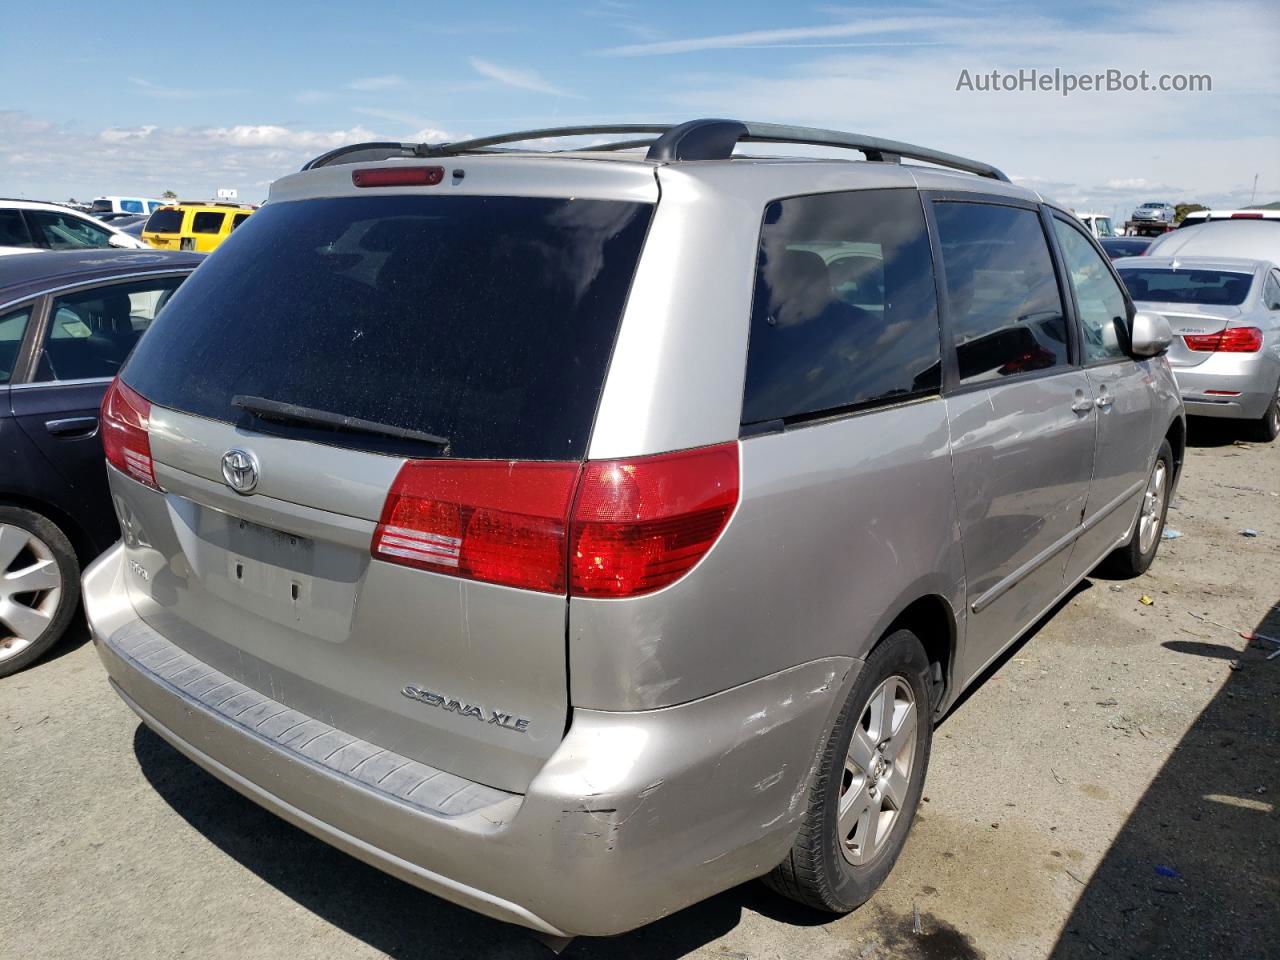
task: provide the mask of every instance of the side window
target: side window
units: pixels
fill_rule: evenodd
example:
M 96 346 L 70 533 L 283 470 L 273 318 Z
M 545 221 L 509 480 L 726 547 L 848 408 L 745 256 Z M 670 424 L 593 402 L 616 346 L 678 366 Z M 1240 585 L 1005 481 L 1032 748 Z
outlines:
M 31 316 L 30 306 L 0 316 L 0 385 L 9 383 L 15 369 L 26 328 Z
M 1038 213 L 1025 208 L 972 202 L 938 201 L 934 207 L 949 305 L 949 321 L 962 383 L 982 382 L 1069 364 L 1068 327 L 1050 253 Z
M 135 344 L 180 282 L 182 278 L 162 278 L 111 285 L 70 293 L 53 300 L 49 328 L 39 355 L 35 381 L 46 381 L 114 377 Z
M 765 212 L 757 265 L 742 420 L 746 423 L 793 419 L 936 391 L 940 388 L 940 340 L 935 291 L 927 232 L 918 195 L 914 190 L 890 189 L 795 197 L 770 203 Z
M 55 250 L 97 248 L 108 248 L 112 232 L 86 219 L 68 213 L 38 210 L 28 210 L 27 215 L 34 225 L 43 235 L 46 246 Z
M 125 199 L 120 202 L 121 211 L 129 213 L 143 213 L 143 204 L 141 200 Z
M 248 213 L 234 214 L 230 230 L 233 231 L 250 217 Z
M 193 215 L 192 232 L 202 234 L 218 234 L 221 230 L 226 215 L 220 212 L 200 212 Z
M 1263 289 L 1263 301 L 1265 306 L 1271 310 L 1280 310 L 1280 281 L 1276 272 L 1273 271 L 1267 274 Z
M 1084 363 L 1091 363 L 1127 357 L 1122 339 L 1127 317 L 1127 309 L 1124 295 L 1104 260 L 1085 236 L 1069 224 L 1055 217 L 1053 221 L 1056 235 L 1070 276 L 1082 328 Z
M 0 247 L 36 247 L 21 212 L 16 209 L 0 209 Z

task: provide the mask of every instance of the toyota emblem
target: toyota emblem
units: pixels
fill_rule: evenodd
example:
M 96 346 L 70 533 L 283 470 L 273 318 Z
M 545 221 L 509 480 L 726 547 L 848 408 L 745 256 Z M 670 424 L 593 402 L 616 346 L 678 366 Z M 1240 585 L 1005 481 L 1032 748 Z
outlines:
M 223 455 L 221 464 L 222 474 L 227 485 L 236 492 L 243 495 L 248 495 L 256 488 L 259 477 L 259 468 L 257 459 L 251 452 L 234 447 Z

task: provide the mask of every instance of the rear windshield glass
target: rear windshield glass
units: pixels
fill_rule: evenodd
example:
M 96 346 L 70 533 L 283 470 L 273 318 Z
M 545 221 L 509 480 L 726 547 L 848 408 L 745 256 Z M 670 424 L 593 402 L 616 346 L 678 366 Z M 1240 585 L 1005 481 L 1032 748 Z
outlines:
M 144 229 L 148 232 L 161 233 L 181 233 L 183 213 L 179 210 L 158 210 L 150 216 Z
M 1247 296 L 1253 278 L 1250 274 L 1215 270 L 1180 270 L 1145 268 L 1126 268 L 1118 270 L 1133 299 L 1159 302 L 1212 305 L 1240 305 Z
M 583 457 L 613 341 L 653 206 L 645 203 L 577 199 L 409 195 L 334 198 L 269 204 L 249 218 L 181 288 L 137 348 L 123 376 L 127 383 L 156 404 L 254 429 L 333 444 L 406 455 L 469 458 L 570 459 Z M 239 394 L 448 438 L 448 447 L 256 417 L 232 403 Z
M 91 205 L 90 212 L 94 213 L 111 212 L 113 208 L 112 201 L 105 199 L 95 199 Z

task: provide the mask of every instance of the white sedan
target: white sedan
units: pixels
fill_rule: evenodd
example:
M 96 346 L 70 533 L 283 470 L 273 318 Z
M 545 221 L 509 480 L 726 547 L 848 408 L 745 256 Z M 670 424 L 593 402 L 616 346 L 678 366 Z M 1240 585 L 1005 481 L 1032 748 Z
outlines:
M 40 250 L 71 250 L 115 247 L 123 249 L 150 249 L 146 243 L 94 218 L 58 204 L 12 199 L 0 199 L 0 255 L 29 253 Z

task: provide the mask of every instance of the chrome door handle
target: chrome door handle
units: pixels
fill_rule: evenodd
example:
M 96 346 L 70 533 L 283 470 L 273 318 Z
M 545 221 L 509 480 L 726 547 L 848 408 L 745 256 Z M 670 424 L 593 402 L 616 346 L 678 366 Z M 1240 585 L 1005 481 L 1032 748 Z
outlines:
M 1098 397 L 1095 402 L 1099 408 L 1107 408 L 1111 406 L 1114 400 L 1109 395 L 1103 394 Z
M 1083 397 L 1079 397 L 1073 403 L 1071 407 L 1072 411 L 1081 414 L 1089 412 L 1094 407 L 1094 402 L 1091 398 Z

